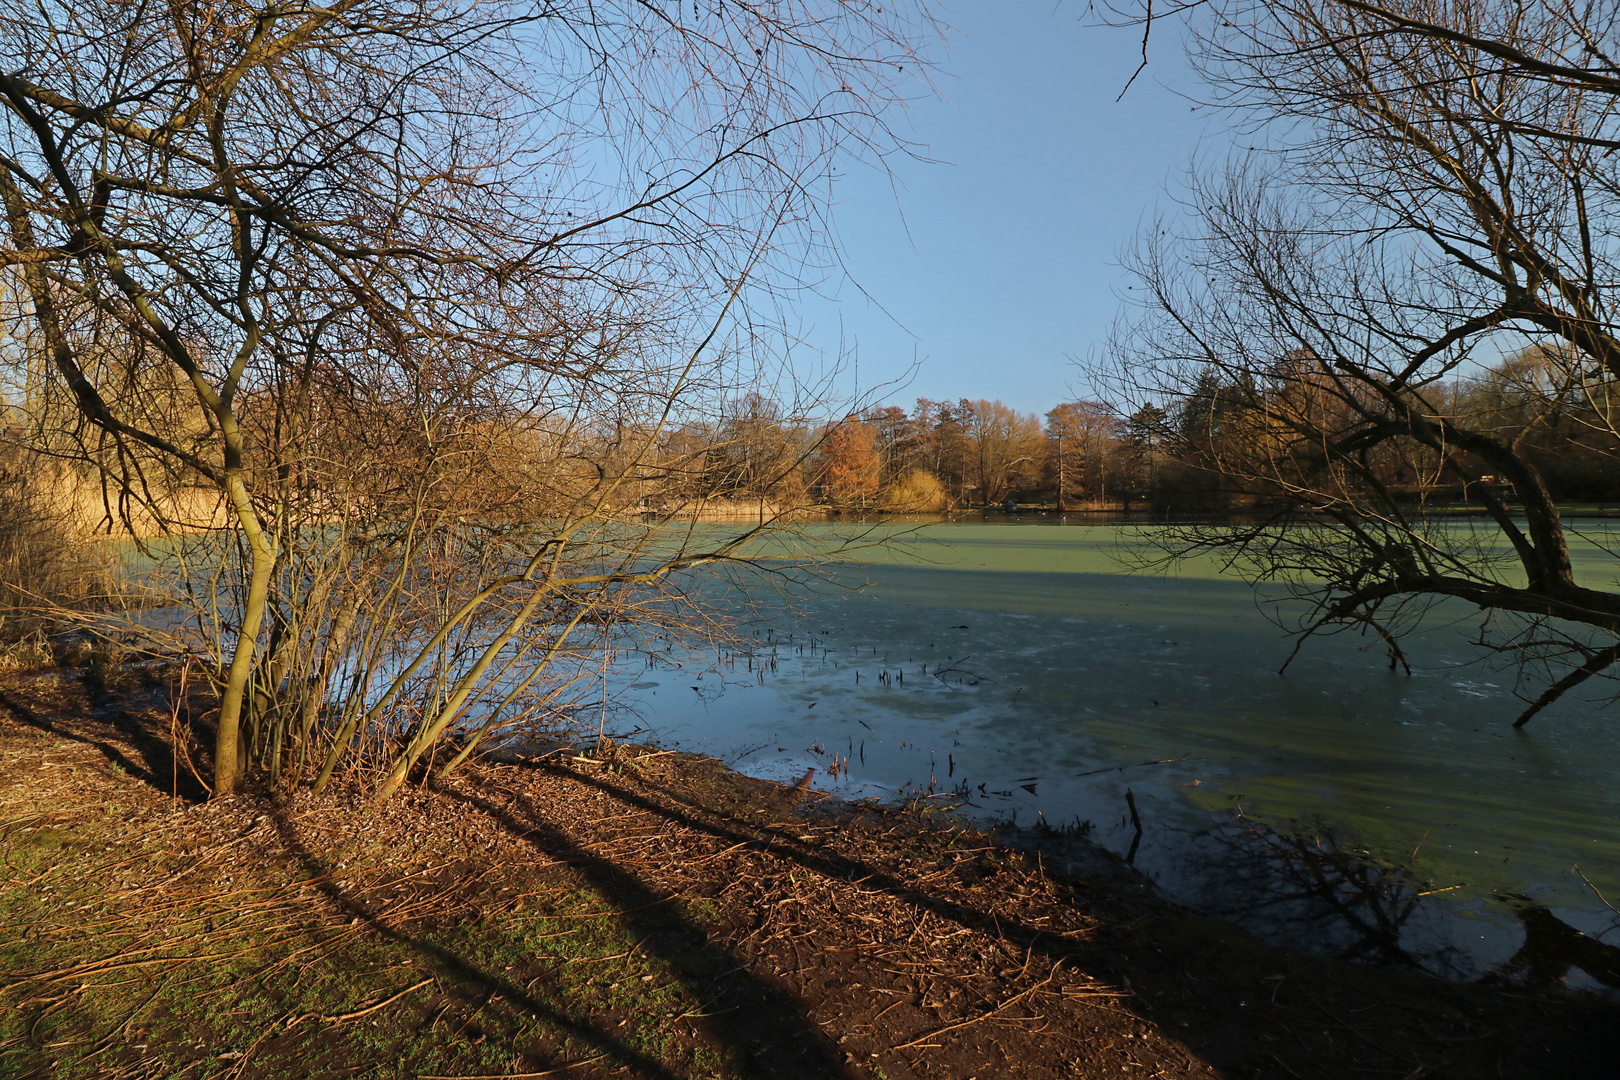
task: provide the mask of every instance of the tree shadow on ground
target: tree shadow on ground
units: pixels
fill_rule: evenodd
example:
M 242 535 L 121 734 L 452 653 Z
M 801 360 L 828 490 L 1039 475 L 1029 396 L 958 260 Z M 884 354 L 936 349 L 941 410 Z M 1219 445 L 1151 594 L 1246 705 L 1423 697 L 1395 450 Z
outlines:
M 473 794 L 451 791 L 445 795 L 494 820 L 544 854 L 569 866 L 605 901 L 615 907 L 629 933 L 642 941 L 642 949 L 662 962 L 682 982 L 707 1017 L 706 1029 L 718 1042 L 731 1049 L 758 1077 L 835 1078 L 847 1076 L 843 1053 L 808 1017 L 800 1003 L 789 993 L 753 975 L 732 951 L 707 943 L 707 932 L 672 913 L 671 897 L 654 890 L 624 866 L 588 851 L 540 816 L 525 809 L 502 806 Z
M 606 779 L 540 765 L 583 784 L 594 786 L 619 800 L 681 826 L 706 833 L 756 851 L 788 859 L 813 872 L 850 881 L 860 880 L 864 888 L 875 890 L 972 929 L 1056 959 L 1071 960 L 1085 953 L 1086 949 L 1047 931 L 1004 920 L 993 914 L 914 887 L 883 868 L 811 845 L 768 825 L 749 825 L 725 818 L 668 787 L 643 779 L 642 783 L 680 805 L 678 810 Z
M 447 792 L 549 857 L 563 863 L 614 912 L 639 949 L 661 961 L 698 1004 L 695 1012 L 711 1041 L 728 1053 L 741 1076 L 834 1079 L 847 1076 L 842 1053 L 810 1020 L 791 994 L 752 975 L 730 950 L 711 942 L 707 932 L 679 914 L 678 908 L 623 867 L 596 856 L 538 817 L 519 818 L 488 800 Z M 301 838 L 279 800 L 271 799 L 269 813 L 281 846 L 343 920 L 356 920 L 373 933 L 415 954 L 426 967 L 442 975 L 445 993 L 458 995 L 471 1012 L 498 998 L 598 1057 L 652 1080 L 679 1080 L 666 1064 L 643 1053 L 586 1016 L 561 1009 L 530 992 L 523 983 L 468 956 L 394 924 L 359 891 L 338 886 L 343 873 Z M 0 705 L 24 725 L 91 748 L 118 769 L 159 793 L 197 805 L 210 795 L 191 773 L 191 763 L 176 758 L 170 741 L 139 710 L 168 712 L 173 688 L 149 677 L 113 685 L 92 667 L 26 704 L 22 696 L 0 692 Z M 184 708 L 178 722 L 190 724 Z M 197 764 L 206 768 L 206 751 Z M 274 1038 L 262 1050 L 273 1051 Z
M 749 822 L 698 803 L 680 791 L 644 777 L 636 781 L 657 799 L 603 776 L 566 775 L 674 824 L 784 859 L 812 872 L 854 881 L 909 905 L 1123 987 L 1131 1012 L 1173 1036 L 1226 1077 L 1430 1075 L 1505 1075 L 1558 1078 L 1620 1059 L 1620 1030 L 1615 1003 L 1570 997 L 1511 995 L 1416 974 L 1323 959 L 1265 945 L 1229 924 L 1193 916 L 1153 897 L 1102 894 L 1078 881 L 1055 879 L 1061 900 L 1101 919 L 1096 933 L 1066 937 L 912 884 L 887 869 L 801 842 L 791 824 Z M 565 772 L 540 763 L 529 767 Z
M 339 914 L 365 926 L 369 931 L 414 953 L 425 965 L 451 982 L 451 992 L 482 1005 L 498 995 L 551 1026 L 638 1073 L 659 1080 L 678 1080 L 677 1075 L 582 1019 L 562 1013 L 532 996 L 523 985 L 447 948 L 396 927 L 358 895 L 345 891 L 331 880 L 338 869 L 302 843 L 285 815 L 272 815 L 282 845 L 316 881 L 316 886 Z
M 89 716 L 70 702 L 50 714 L 22 702 L 16 695 L 0 691 L 0 705 L 24 723 L 58 737 L 93 747 L 115 766 L 169 796 L 191 803 L 204 801 L 210 793 L 197 779 L 192 763 L 176 759 L 173 742 L 154 731 L 151 725 L 133 710 L 137 700 L 168 712 L 172 689 L 144 674 L 138 685 L 139 699 L 132 695 L 130 686 L 110 686 L 101 668 L 93 665 L 74 672 L 76 688 L 83 694 Z M 199 733 L 189 715 L 189 708 L 183 708 L 178 719 L 179 727 L 194 738 Z
M 539 819 L 523 821 L 476 796 L 460 796 L 467 809 L 486 814 L 539 851 L 569 866 L 617 915 L 623 927 L 643 951 L 661 960 L 698 1002 L 714 1040 L 731 1051 L 747 1076 L 836 1079 L 846 1075 L 830 1041 L 809 1021 L 790 996 L 753 978 L 729 951 L 707 944 L 707 933 L 676 913 L 671 904 L 626 870 L 591 854 Z M 442 974 L 468 1004 L 484 1004 L 497 997 L 598 1056 L 649 1080 L 680 1080 L 677 1073 L 585 1017 L 562 1010 L 532 994 L 527 985 L 440 944 L 395 925 L 358 894 L 346 891 L 333 882 L 335 868 L 306 845 L 283 813 L 272 814 L 280 840 L 338 912 L 418 956 L 425 966 Z M 546 1067 L 564 1069 L 570 1063 L 551 1061 Z

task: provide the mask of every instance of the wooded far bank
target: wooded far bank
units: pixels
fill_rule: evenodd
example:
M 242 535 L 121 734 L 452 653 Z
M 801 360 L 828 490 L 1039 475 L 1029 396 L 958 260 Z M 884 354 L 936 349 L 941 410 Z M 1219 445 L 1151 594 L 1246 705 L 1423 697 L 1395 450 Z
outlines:
M 748 421 L 687 437 L 713 441 L 710 489 L 734 497 L 768 496 L 786 506 L 810 501 L 833 508 L 914 512 L 947 511 L 1012 502 L 1053 507 L 1188 512 L 1246 511 L 1276 500 L 1281 493 L 1244 482 L 1225 463 L 1239 453 L 1285 449 L 1290 435 L 1263 414 L 1309 393 L 1312 368 L 1318 368 L 1315 406 L 1332 411 L 1330 379 L 1312 357 L 1279 357 L 1271 387 L 1250 379 L 1227 384 L 1214 369 L 1200 373 L 1184 390 L 1126 412 L 1101 400 L 1061 402 L 1043 415 L 1019 412 L 998 401 L 918 399 L 910 412 L 895 405 L 868 408 L 820 429 L 779 422 L 768 402 L 757 402 Z M 1532 350 L 1425 389 L 1429 402 L 1459 423 L 1519 449 L 1561 503 L 1620 503 L 1620 471 L 1613 469 L 1613 457 L 1620 449 L 1611 416 L 1620 403 L 1589 417 L 1601 405 L 1584 395 L 1553 392 L 1562 359 Z M 1365 456 L 1366 482 L 1413 504 L 1482 504 L 1486 493 L 1514 501 L 1512 482 L 1464 450 L 1448 453 L 1387 446 Z M 800 459 L 767 487 L 752 484 L 749 460 L 774 446 L 801 448 Z

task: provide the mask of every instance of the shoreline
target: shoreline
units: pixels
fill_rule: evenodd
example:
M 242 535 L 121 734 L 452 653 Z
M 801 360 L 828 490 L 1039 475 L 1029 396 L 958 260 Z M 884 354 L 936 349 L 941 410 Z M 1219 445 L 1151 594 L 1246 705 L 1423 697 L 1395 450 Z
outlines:
M 1520 894 L 1493 894 L 1503 910 L 1517 920 L 1507 924 L 1524 936 L 1508 956 L 1486 964 L 1467 945 L 1425 936 L 1420 919 L 1417 940 L 1407 939 L 1407 921 L 1427 897 L 1427 882 L 1389 870 L 1352 846 L 1330 844 L 1313 850 L 1303 834 L 1279 830 L 1259 820 L 1248 826 L 1250 850 L 1226 869 L 1244 881 L 1245 909 L 1267 909 L 1271 914 L 1246 923 L 1229 895 L 1202 909 L 1186 895 L 1165 888 L 1157 875 L 1135 865 L 1131 857 L 1145 833 L 1138 832 L 1127 854 L 1094 839 L 1091 823 L 1055 828 L 1044 821 L 1024 825 L 948 791 L 920 797 L 890 790 L 888 795 L 851 796 L 814 789 L 830 803 L 903 815 L 925 806 L 940 818 L 980 832 L 990 843 L 1043 860 L 1043 867 L 1123 895 L 1148 897 L 1192 918 L 1209 919 L 1270 947 L 1282 947 L 1319 959 L 1340 960 L 1377 970 L 1417 974 L 1453 985 L 1519 985 L 1531 982 L 1620 1004 L 1620 947 L 1588 936 L 1547 906 Z M 688 754 L 757 781 L 787 786 L 769 776 L 759 776 L 707 754 Z M 1465 916 L 1426 908 L 1428 932 Z
M 0 1059 L 46 1076 L 553 1076 L 934 1078 L 1163 1076 L 1168 1077 L 1591 1076 L 1620 1059 L 1620 1005 L 1589 994 L 1461 984 L 1288 952 L 1098 872 L 1071 873 L 941 813 L 837 801 L 740 775 L 713 758 L 627 748 L 523 764 L 484 763 L 436 788 L 409 788 L 381 807 L 352 790 L 321 799 L 250 794 L 205 803 L 171 799 L 164 689 L 133 674 L 118 685 L 8 679 L 0 690 L 0 838 L 7 864 Z

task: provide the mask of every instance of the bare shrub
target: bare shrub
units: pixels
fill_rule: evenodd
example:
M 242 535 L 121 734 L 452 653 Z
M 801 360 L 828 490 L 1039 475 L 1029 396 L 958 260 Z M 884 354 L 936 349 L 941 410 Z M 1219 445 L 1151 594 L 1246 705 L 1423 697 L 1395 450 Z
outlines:
M 885 509 L 896 512 L 909 513 L 936 512 L 943 510 L 948 502 L 948 496 L 942 483 L 931 471 L 913 468 L 902 475 L 883 495 L 883 505 Z

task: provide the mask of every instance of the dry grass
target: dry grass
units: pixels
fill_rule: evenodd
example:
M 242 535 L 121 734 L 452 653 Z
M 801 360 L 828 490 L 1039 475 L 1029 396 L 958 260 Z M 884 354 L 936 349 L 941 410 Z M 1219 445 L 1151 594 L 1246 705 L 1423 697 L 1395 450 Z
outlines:
M 6 642 L 0 641 L 0 676 L 4 676 L 40 670 L 51 666 L 55 660 L 51 649 L 43 634 L 35 630 L 14 641 Z
M 481 765 L 437 789 L 409 788 L 382 807 L 357 792 L 272 798 L 248 795 L 198 805 L 172 799 L 160 740 L 167 708 L 160 684 L 79 690 L 69 680 L 39 680 L 0 689 L 0 857 L 10 869 L 0 921 L 0 1061 L 44 1077 L 520 1076 L 842 1080 L 1152 1077 L 1560 1077 L 1592 1074 L 1620 1031 L 1612 1004 L 1470 987 L 1319 960 L 1273 948 L 1114 883 L 1066 878 L 947 814 L 852 805 L 740 777 L 708 759 L 628 748 L 528 765 Z
M 98 534 L 90 523 L 89 489 L 83 481 L 67 482 L 60 470 L 21 450 L 0 449 L 0 675 L 38 669 L 50 665 L 53 653 L 47 637 L 61 627 L 67 614 L 119 601 L 124 592 L 106 536 Z

